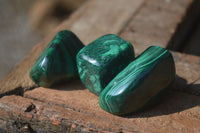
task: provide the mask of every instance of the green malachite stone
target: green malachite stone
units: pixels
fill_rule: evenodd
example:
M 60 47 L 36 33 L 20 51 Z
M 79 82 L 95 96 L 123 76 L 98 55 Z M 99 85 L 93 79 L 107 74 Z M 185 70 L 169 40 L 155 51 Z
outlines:
M 119 115 L 123 115 L 129 113 L 137 111 L 142 108 L 143 108 L 156 97 L 159 96 L 159 93 L 170 85 L 173 81 L 175 77 L 175 67 L 173 58 L 170 52 L 163 48 L 156 46 L 152 46 L 145 51 L 124 69 L 107 85 L 100 95 L 99 99 L 99 103 L 102 109 L 108 112 Z
M 134 60 L 134 50 L 132 45 L 128 42 L 115 35 L 111 34 L 109 34 L 103 36 L 99 38 L 82 49 L 81 49 L 77 55 L 77 65 L 81 81 L 91 92 L 97 95 L 99 95 L 101 92 L 114 77 L 132 61 Z
M 76 62 L 76 56 L 80 49 L 84 47 L 83 43 L 77 38 L 75 34 L 74 35 L 71 31 L 63 30 L 65 31 L 60 31 L 48 45 L 41 54 L 33 66 L 30 73 L 30 76 L 33 81 L 40 86 L 47 87 L 51 86 L 56 83 L 63 81 L 66 81 L 74 77 L 78 76 L 78 74 Z

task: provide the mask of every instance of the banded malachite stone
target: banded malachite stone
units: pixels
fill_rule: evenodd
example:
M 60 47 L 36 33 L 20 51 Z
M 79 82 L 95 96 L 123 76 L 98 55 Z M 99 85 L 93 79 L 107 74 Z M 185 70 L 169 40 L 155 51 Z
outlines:
M 115 77 L 105 88 L 100 95 L 99 99 L 99 103 L 102 109 L 108 112 L 119 115 L 123 115 L 129 113 L 137 111 L 142 108 L 143 108 L 150 103 L 152 102 L 150 101 L 155 99 L 155 97 L 159 96 L 159 93 L 166 88 L 171 84 L 175 77 L 175 67 L 173 58 L 170 52 L 163 48 L 156 46 L 151 46 L 132 62 Z
M 41 54 L 33 66 L 30 73 L 30 76 L 33 81 L 40 86 L 47 87 L 51 86 L 56 83 L 63 81 L 66 81 L 78 75 L 77 67 L 76 62 L 76 56 L 80 49 L 84 47 L 83 43 L 77 38 L 75 34 L 70 31 L 66 30 L 57 33 L 57 34 L 54 38 L 47 46 Z
M 134 50 L 132 45 L 128 42 L 115 35 L 111 34 L 109 34 L 103 36 L 99 38 L 82 49 L 81 49 L 77 55 L 77 64 L 80 77 L 81 80 L 84 85 L 93 93 L 97 95 L 99 95 L 101 92 L 112 79 L 123 69 L 132 61 L 134 60 Z

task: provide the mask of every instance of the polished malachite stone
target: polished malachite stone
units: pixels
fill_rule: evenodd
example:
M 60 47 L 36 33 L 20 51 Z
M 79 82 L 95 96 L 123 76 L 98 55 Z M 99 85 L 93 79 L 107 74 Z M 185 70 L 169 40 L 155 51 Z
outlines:
M 175 77 L 175 67 L 173 58 L 170 52 L 163 48 L 156 46 L 152 46 L 145 51 L 124 69 L 107 85 L 100 95 L 99 99 L 99 103 L 102 109 L 113 114 L 122 115 L 140 110 L 150 103 L 152 104 L 151 101 L 158 97 L 160 92 L 168 87 L 173 81 Z
M 103 36 L 99 38 L 82 49 L 81 49 L 77 55 L 77 65 L 81 81 L 91 92 L 97 95 L 99 95 L 101 92 L 114 77 L 132 61 L 134 60 L 134 50 L 132 45 L 128 42 L 115 35 L 111 34 L 109 34 Z
M 66 81 L 74 77 L 78 76 L 77 66 L 76 61 L 76 56 L 80 49 L 84 47 L 83 43 L 77 38 L 75 34 L 70 31 L 65 30 L 57 33 L 57 34 L 54 38 L 48 45 L 41 54 L 33 66 L 30 73 L 30 76 L 33 81 L 40 86 L 47 87 L 51 86 L 57 83 L 62 81 Z

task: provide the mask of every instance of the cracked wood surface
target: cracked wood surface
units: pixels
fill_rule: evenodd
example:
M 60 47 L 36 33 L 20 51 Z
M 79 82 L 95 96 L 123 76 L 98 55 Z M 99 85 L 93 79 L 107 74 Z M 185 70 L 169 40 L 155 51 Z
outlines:
M 160 104 L 143 112 L 122 117 L 116 116 L 108 113 L 99 108 L 98 97 L 89 92 L 78 80 L 68 84 L 64 84 L 53 88 L 48 88 L 38 87 L 29 79 L 29 72 L 34 62 L 47 44 L 59 30 L 66 29 L 70 29 L 79 36 L 82 41 L 86 44 L 104 34 L 109 33 L 117 34 L 134 45 L 136 55 L 151 45 L 158 45 L 166 47 L 177 27 L 181 22 L 187 9 L 194 0 L 176 0 L 172 1 L 156 0 L 115 0 L 105 1 L 107 0 L 95 1 L 90 0 L 86 3 L 67 20 L 59 26 L 41 42 L 35 46 L 29 54 L 18 64 L 14 68 L 9 75 L 0 82 L 0 90 L 1 96 L 14 93 L 18 93 L 14 90 L 18 89 L 25 92 L 19 93 L 23 96 L 5 96 L 0 99 L 0 118 L 4 120 L 10 119 L 23 124 L 28 123 L 30 127 L 38 131 L 42 130 L 41 125 L 48 131 L 71 131 L 77 129 L 77 131 L 88 131 L 131 132 L 200 132 L 200 120 L 199 116 L 200 110 L 199 106 L 200 102 L 199 94 L 200 78 L 199 73 L 200 57 L 180 53 L 176 52 L 172 52 L 175 60 L 177 74 L 175 83 L 169 90 L 163 100 Z M 36 107 L 32 110 L 26 111 L 32 105 Z M 112 3 L 118 3 L 117 5 Z M 102 11 L 102 5 L 104 6 Z

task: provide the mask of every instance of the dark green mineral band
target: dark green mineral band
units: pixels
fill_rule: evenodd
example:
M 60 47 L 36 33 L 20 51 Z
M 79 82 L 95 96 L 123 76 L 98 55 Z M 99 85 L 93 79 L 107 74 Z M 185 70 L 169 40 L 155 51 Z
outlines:
M 77 56 L 77 62 L 80 78 L 84 85 L 93 93 L 97 95 L 99 95 L 101 92 L 114 77 L 122 70 L 132 61 L 134 60 L 134 50 L 132 45 L 128 42 L 117 36 L 112 34 L 108 34 L 101 37 L 91 43 L 82 49 L 80 51 Z
M 41 54 L 33 66 L 30 73 L 30 76 L 33 81 L 40 86 L 47 87 L 51 86 L 56 83 L 63 81 L 66 81 L 78 75 L 77 67 L 76 62 L 76 56 L 80 49 L 84 47 L 84 44 L 77 38 L 75 34 L 70 31 L 66 30 L 57 33 L 57 34 L 54 38 L 47 46 Z
M 175 66 L 173 58 L 170 52 L 167 50 L 158 46 L 151 46 L 132 62 L 113 79 L 105 88 L 100 95 L 99 99 L 99 103 L 102 109 L 113 114 L 122 115 L 136 111 L 144 107 L 147 103 L 164 89 L 170 84 L 171 84 L 175 77 Z

